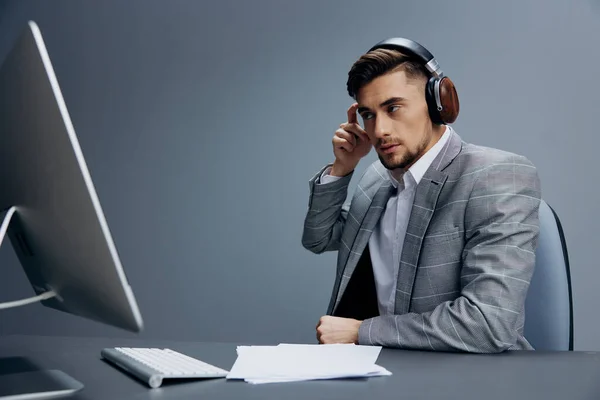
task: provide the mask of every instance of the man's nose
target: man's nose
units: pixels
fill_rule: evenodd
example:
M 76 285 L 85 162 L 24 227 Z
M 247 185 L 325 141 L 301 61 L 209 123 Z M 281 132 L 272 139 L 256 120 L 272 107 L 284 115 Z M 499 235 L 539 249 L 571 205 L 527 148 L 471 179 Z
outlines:
M 381 139 L 387 136 L 390 136 L 390 133 L 389 120 L 384 117 L 378 116 L 374 118 L 373 134 L 376 139 Z

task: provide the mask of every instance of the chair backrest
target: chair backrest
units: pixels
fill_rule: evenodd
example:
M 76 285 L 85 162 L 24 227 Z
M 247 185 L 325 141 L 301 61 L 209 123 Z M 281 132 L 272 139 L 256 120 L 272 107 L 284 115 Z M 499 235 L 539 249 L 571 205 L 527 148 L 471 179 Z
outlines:
M 560 221 L 556 213 L 546 202 L 542 200 L 539 211 L 540 231 L 536 259 L 535 269 L 529 289 L 525 304 L 525 320 L 524 335 L 536 350 L 573 350 L 573 309 L 570 270 L 566 243 Z

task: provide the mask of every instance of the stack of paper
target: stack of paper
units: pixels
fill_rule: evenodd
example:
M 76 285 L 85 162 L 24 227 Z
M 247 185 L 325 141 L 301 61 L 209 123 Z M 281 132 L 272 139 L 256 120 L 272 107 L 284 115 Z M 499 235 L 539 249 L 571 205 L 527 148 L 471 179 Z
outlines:
M 307 345 L 281 344 L 277 346 L 237 346 L 237 358 L 226 379 L 242 379 L 252 384 L 327 379 L 367 377 L 385 375 L 391 375 L 391 372 L 382 367 L 375 364 L 381 350 L 381 346 L 366 346 L 350 344 Z

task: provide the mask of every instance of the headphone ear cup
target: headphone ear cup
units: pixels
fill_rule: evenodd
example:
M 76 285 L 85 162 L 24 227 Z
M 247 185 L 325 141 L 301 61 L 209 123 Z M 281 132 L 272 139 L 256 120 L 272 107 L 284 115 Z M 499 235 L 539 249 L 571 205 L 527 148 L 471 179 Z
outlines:
M 442 111 L 439 112 L 440 118 L 443 122 L 449 124 L 454 122 L 457 118 L 459 114 L 460 105 L 459 104 L 459 100 L 455 86 L 451 79 L 447 77 L 443 77 L 441 81 L 439 86 L 441 105 L 442 103 Z
M 440 125 L 444 123 L 441 117 L 440 113 L 437 109 L 437 105 L 435 95 L 435 85 L 438 78 L 432 77 L 427 81 L 426 87 L 426 100 L 428 107 L 429 115 L 433 123 Z
M 459 114 L 460 105 L 456 89 L 451 79 L 447 77 L 443 77 L 439 83 L 439 94 L 442 110 L 438 112 L 436 98 L 436 91 L 435 86 L 439 78 L 431 77 L 427 83 L 426 90 L 426 99 L 428 106 L 430 118 L 434 124 L 450 124 L 456 121 Z

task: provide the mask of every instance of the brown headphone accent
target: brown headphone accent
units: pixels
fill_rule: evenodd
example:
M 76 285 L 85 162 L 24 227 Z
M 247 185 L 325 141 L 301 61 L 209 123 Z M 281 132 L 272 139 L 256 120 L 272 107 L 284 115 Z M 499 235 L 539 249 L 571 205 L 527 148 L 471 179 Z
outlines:
M 439 89 L 440 91 L 440 98 L 443 110 L 439 112 L 443 122 L 448 124 L 452 123 L 457 119 L 459 112 L 460 105 L 456 89 L 454 84 L 449 77 L 445 77 L 441 80 Z

